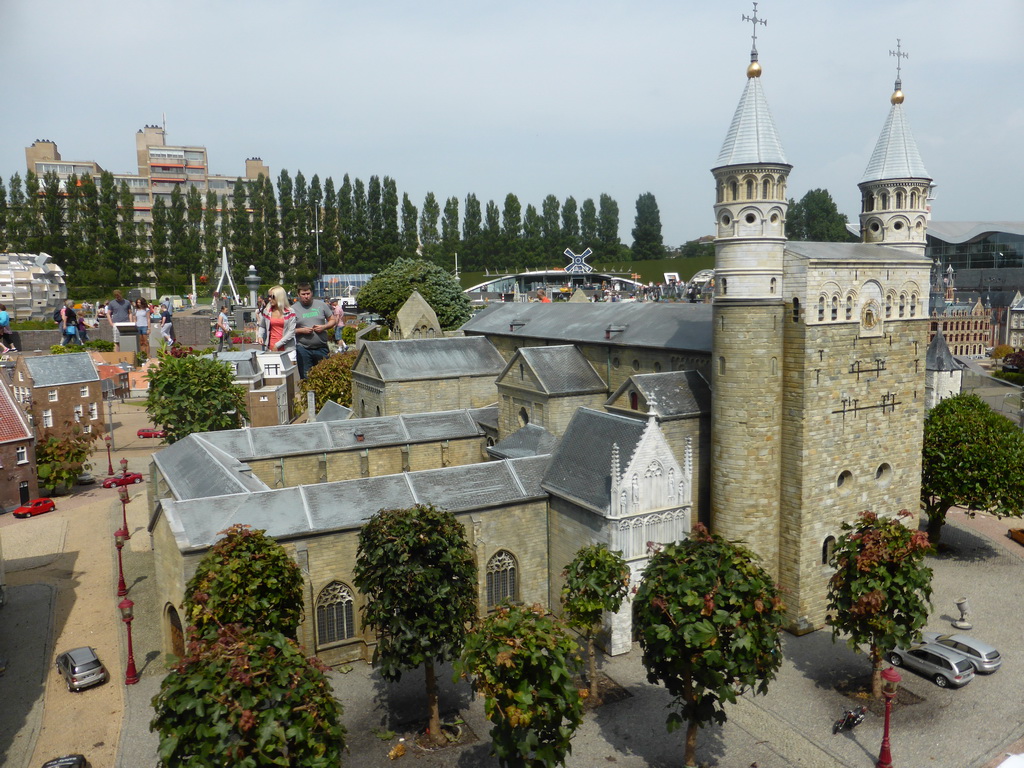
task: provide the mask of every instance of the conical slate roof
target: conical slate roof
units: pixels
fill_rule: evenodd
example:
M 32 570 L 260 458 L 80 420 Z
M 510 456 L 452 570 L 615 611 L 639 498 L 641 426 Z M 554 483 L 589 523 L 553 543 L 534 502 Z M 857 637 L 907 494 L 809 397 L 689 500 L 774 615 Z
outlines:
M 918 178 L 931 179 L 923 164 L 915 141 L 906 120 L 901 103 L 894 103 L 879 137 L 861 183 L 892 179 Z
M 748 77 L 745 89 L 735 113 L 729 130 L 717 161 L 716 167 L 750 164 L 788 164 L 760 82 L 760 77 Z
M 926 370 L 931 371 L 954 371 L 961 370 L 964 366 L 957 362 L 954 358 L 943 335 L 940 327 L 935 336 L 929 345 L 926 356 Z

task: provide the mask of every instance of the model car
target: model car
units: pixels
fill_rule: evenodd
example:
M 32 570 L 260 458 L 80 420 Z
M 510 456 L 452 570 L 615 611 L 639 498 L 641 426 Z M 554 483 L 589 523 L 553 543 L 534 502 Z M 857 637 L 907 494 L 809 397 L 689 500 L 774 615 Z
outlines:
M 83 754 L 71 754 L 61 757 L 52 759 L 43 764 L 42 768 L 89 768 L 89 763 Z
M 1001 667 L 1001 656 L 997 649 L 979 640 L 963 633 L 943 634 L 932 632 L 924 632 L 923 637 L 924 641 L 930 643 L 938 643 L 959 653 L 968 659 L 972 664 L 976 672 L 993 673 Z
M 106 669 L 92 647 L 80 647 L 57 655 L 55 664 L 57 671 L 64 679 L 69 691 L 78 691 L 88 687 L 106 682 L 108 678 Z
M 13 516 L 17 518 L 26 518 L 36 516 L 51 511 L 55 509 L 55 503 L 49 498 L 40 498 L 29 501 L 24 505 L 20 506 L 13 510 Z
M 103 488 L 110 488 L 143 482 L 143 477 L 140 473 L 134 472 L 125 472 L 125 473 L 112 476 L 103 480 L 102 485 Z
M 960 687 L 970 682 L 975 676 L 974 667 L 968 659 L 956 651 L 938 643 L 925 643 L 916 645 L 909 649 L 894 649 L 887 654 L 887 659 L 892 666 L 897 667 L 904 666 L 931 679 L 940 687 L 954 686 Z
M 137 431 L 137 437 L 142 438 L 162 438 L 166 436 L 166 434 L 163 430 L 155 428 L 142 428 Z

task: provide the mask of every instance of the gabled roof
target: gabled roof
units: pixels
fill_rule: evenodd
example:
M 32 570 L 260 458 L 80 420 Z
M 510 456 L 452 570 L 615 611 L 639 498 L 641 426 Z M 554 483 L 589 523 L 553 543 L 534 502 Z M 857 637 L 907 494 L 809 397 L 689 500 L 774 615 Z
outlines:
M 953 357 L 940 327 L 928 347 L 926 355 L 926 370 L 946 372 L 963 370 L 964 366 Z
M 901 103 L 894 103 L 891 108 L 862 179 L 861 183 L 885 180 L 914 178 L 931 180 L 920 156 L 917 146 L 905 117 Z
M 20 441 L 31 439 L 34 435 L 29 427 L 27 419 L 24 413 L 14 400 L 10 389 L 5 382 L 0 382 L 0 443 Z
M 231 364 L 236 376 L 242 378 L 251 378 L 259 376 L 262 372 L 262 367 L 257 359 L 255 351 L 249 350 L 247 351 L 229 351 L 205 354 L 203 357 Z
M 468 336 L 483 335 L 530 338 L 561 342 L 693 351 L 710 353 L 712 348 L 711 304 L 695 304 L 674 302 L 518 303 L 495 303 L 473 316 L 462 328 Z
M 925 255 L 877 244 L 865 243 L 849 243 L 788 241 L 785 246 L 785 254 L 810 261 L 855 262 L 896 263 L 917 265 L 926 264 L 930 266 L 931 262 Z
M 570 421 L 559 445 L 553 452 L 550 465 L 544 477 L 543 487 L 551 493 L 605 514 L 609 511 L 612 478 L 611 469 L 613 446 L 617 446 L 621 465 L 626 465 L 632 457 L 646 427 L 645 421 L 586 408 L 578 408 Z
M 315 421 L 319 422 L 340 421 L 350 420 L 354 412 L 351 408 L 346 407 L 334 401 L 328 401 L 320 411 L 315 415 Z
M 755 164 L 788 164 L 762 88 L 760 77 L 748 77 L 747 82 L 716 163 L 716 167 Z
M 532 423 L 526 425 L 493 446 L 488 447 L 487 451 L 490 456 L 499 459 L 519 458 L 549 454 L 558 442 L 557 438 L 541 426 Z
M 663 419 L 687 416 L 711 414 L 711 391 L 708 382 L 697 370 L 683 371 L 642 374 L 635 374 L 629 377 L 607 401 L 608 406 L 621 397 L 624 392 L 632 388 L 642 395 L 647 405 L 647 412 Z
M 550 457 L 544 456 L 337 482 L 185 500 L 161 500 L 160 505 L 181 550 L 204 549 L 215 543 L 223 530 L 238 522 L 266 530 L 269 535 L 277 539 L 359 527 L 381 509 L 408 507 L 418 503 L 429 504 L 458 513 L 543 499 L 546 495 L 540 486 L 540 479 Z
M 207 433 L 191 435 L 153 454 L 153 460 L 159 469 L 175 499 L 199 499 L 230 494 L 245 494 L 269 489 L 266 485 L 252 474 L 248 466 L 226 451 L 206 439 L 208 435 L 215 435 L 219 433 Z
M 505 361 L 489 341 L 479 337 L 454 337 L 448 338 L 420 339 L 364 342 L 359 358 L 369 357 L 383 381 L 409 381 L 466 376 L 496 376 L 505 367 Z
M 39 356 L 22 358 L 32 380 L 34 387 L 51 387 L 69 384 L 84 383 L 100 380 L 94 363 L 87 352 Z
M 605 382 L 578 348 L 572 345 L 540 346 L 531 346 L 518 349 L 498 378 L 500 382 L 511 370 L 513 378 L 516 366 L 523 362 L 529 367 L 537 381 L 541 392 L 550 395 L 562 395 L 607 392 L 607 386 Z

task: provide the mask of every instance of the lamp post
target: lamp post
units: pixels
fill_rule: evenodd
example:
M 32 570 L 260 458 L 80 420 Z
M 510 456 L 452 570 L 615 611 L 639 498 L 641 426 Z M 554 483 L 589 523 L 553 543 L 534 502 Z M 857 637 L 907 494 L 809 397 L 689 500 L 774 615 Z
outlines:
M 122 551 L 127 535 L 127 530 L 119 530 L 115 532 L 115 545 L 117 550 L 118 558 L 119 577 L 118 584 L 117 596 L 122 597 L 126 596 L 128 592 L 123 573 Z
M 897 694 L 901 676 L 894 668 L 890 667 L 882 672 L 883 683 L 882 692 L 885 698 L 885 709 L 884 730 L 879 757 L 876 768 L 892 768 L 890 748 L 890 719 L 893 700 Z
M 125 685 L 132 685 L 139 682 L 139 675 L 136 669 L 133 652 L 131 623 L 133 620 L 133 611 L 134 603 L 128 598 L 126 598 L 117 605 L 120 611 L 127 630 L 128 657 L 126 670 Z
M 111 453 L 111 445 L 112 439 L 109 433 L 103 437 L 104 439 L 108 456 L 108 476 L 112 476 L 114 473 L 112 462 Z
M 127 487 L 122 485 L 118 489 L 118 493 L 122 506 L 122 512 L 123 522 L 122 531 L 126 540 L 131 538 L 126 518 L 126 506 L 130 501 L 130 495 Z
M 126 473 L 127 471 L 128 462 L 127 458 L 121 458 L 119 462 L 121 469 L 122 475 Z
M 318 265 L 317 282 L 321 284 L 319 286 L 321 295 L 324 291 L 322 283 L 322 265 L 319 242 L 319 235 L 322 231 L 318 221 L 319 200 L 314 207 L 314 229 L 310 232 L 315 234 L 316 249 Z

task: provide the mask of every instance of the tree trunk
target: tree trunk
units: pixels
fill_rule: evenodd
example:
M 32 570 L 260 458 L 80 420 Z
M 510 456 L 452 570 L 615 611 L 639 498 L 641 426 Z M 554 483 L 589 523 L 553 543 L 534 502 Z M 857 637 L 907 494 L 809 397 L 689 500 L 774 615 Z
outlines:
M 593 630 L 587 634 L 587 644 L 589 671 L 590 698 L 596 702 L 598 697 L 596 653 Z
M 872 678 L 871 683 L 872 693 L 872 697 L 880 700 L 882 697 L 882 679 L 881 675 L 882 669 L 882 654 L 880 649 L 875 646 L 871 646 L 870 656 L 872 663 Z
M 927 532 L 929 543 L 936 546 L 940 542 L 942 528 L 945 521 L 945 513 L 934 515 L 928 515 Z
M 445 738 L 441 728 L 436 678 L 432 660 L 426 660 L 425 665 L 427 699 L 429 715 L 429 736 L 431 743 L 439 746 L 445 744 Z
M 684 754 L 684 766 L 690 767 L 697 766 L 696 757 L 696 749 L 699 726 L 695 721 L 691 720 L 687 726 Z

